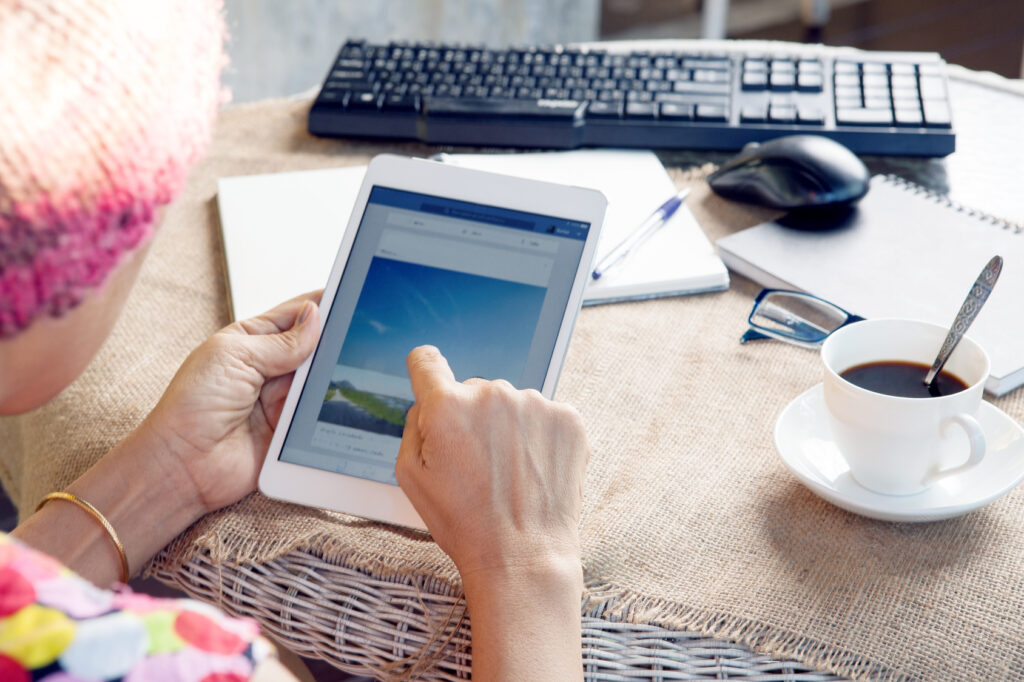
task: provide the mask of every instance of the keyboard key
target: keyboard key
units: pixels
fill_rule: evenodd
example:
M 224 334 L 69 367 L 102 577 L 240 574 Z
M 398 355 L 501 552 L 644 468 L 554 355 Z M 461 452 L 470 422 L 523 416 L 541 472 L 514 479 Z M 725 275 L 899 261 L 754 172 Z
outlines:
M 906 93 L 902 91 L 893 91 L 893 102 L 895 107 L 900 108 L 914 108 L 919 109 L 920 105 L 920 101 L 915 92 L 911 93 Z
M 741 121 L 750 122 L 763 122 L 767 120 L 768 116 L 768 111 L 766 106 L 762 105 L 748 105 L 741 108 L 740 115 Z
M 677 82 L 673 84 L 673 91 L 681 93 L 728 95 L 730 88 L 728 83 L 708 83 L 686 82 Z
M 692 74 L 692 81 L 711 83 L 728 83 L 730 79 L 729 73 L 725 71 L 719 71 L 704 69 L 695 69 Z
M 317 98 L 317 103 L 321 103 L 340 106 L 343 106 L 346 94 L 344 90 L 330 89 L 332 90 L 323 89 Z
M 682 64 L 683 68 L 692 69 L 702 69 L 725 70 L 729 70 L 731 62 L 727 59 L 709 58 L 698 58 L 696 59 L 684 59 Z
M 345 58 L 343 57 L 338 60 L 335 65 L 335 69 L 348 69 L 360 71 L 363 71 L 367 66 L 365 61 L 361 59 Z
M 823 74 L 823 66 L 821 62 L 817 60 L 811 60 L 801 59 L 797 64 L 798 72 L 802 74 L 805 73 L 810 73 Z
M 772 73 L 787 73 L 791 74 L 795 72 L 796 68 L 796 64 L 792 61 L 784 59 L 774 59 L 771 63 L 771 69 Z
M 366 80 L 348 80 L 344 81 L 332 80 L 328 80 L 325 84 L 324 89 L 331 89 L 344 91 L 361 92 L 371 92 L 375 90 L 373 84 Z
M 633 118 L 653 120 L 657 118 L 657 104 L 645 102 L 629 102 L 626 106 L 625 113 L 627 118 Z
M 887 74 L 887 65 L 883 63 L 869 62 L 865 62 L 861 64 L 861 72 L 866 75 L 871 74 Z
M 386 95 L 381 103 L 382 110 L 399 111 L 417 111 L 419 103 L 417 96 L 412 95 L 394 94 Z
M 859 66 L 857 63 L 848 61 L 836 61 L 834 67 L 835 74 L 855 74 L 859 73 Z
M 362 81 L 367 80 L 367 77 L 363 70 L 344 70 L 336 69 L 331 72 L 329 79 L 335 81 Z
M 862 93 L 859 86 L 837 86 L 835 89 L 835 96 L 837 100 L 842 99 L 855 99 L 859 101 L 861 99 Z
M 788 91 L 793 90 L 795 83 L 795 77 L 793 73 L 777 73 L 773 70 L 770 77 L 770 88 L 774 91 Z
M 883 88 L 888 89 L 889 85 L 888 76 L 884 74 L 877 74 L 865 73 L 862 78 L 862 85 L 865 89 L 872 88 Z
M 895 63 L 890 65 L 890 70 L 894 77 L 898 75 L 903 75 L 916 76 L 916 71 L 914 64 L 905 63 Z
M 946 90 L 943 78 L 939 76 L 922 76 L 920 79 L 920 84 L 919 88 L 922 99 L 940 99 L 946 97 Z
M 436 116 L 472 118 L 485 116 L 489 118 L 551 120 L 569 122 L 581 117 L 584 110 L 584 103 L 571 100 L 566 101 L 540 100 L 498 100 L 431 97 L 423 98 L 423 110 L 426 117 Z
M 917 76 L 904 74 L 900 75 L 894 74 L 891 80 L 891 85 L 893 90 L 901 89 L 910 90 L 917 90 Z
M 855 126 L 862 125 L 868 126 L 879 125 L 892 125 L 892 116 L 890 110 L 886 109 L 862 109 L 837 109 L 836 114 L 836 120 L 838 125 L 851 125 Z
M 824 111 L 819 107 L 811 105 L 798 105 L 797 110 L 797 122 L 807 124 L 815 124 L 819 125 L 824 124 L 825 118 Z
M 866 97 L 864 99 L 864 108 L 871 109 L 889 109 L 893 106 L 891 100 L 887 97 Z
M 798 74 L 797 81 L 797 89 L 804 92 L 820 92 L 823 87 L 823 76 L 819 73 L 807 73 L 802 71 Z
M 723 106 L 707 104 L 700 104 L 696 106 L 695 115 L 697 120 L 710 121 L 719 121 L 723 122 L 727 120 L 728 112 L 727 107 Z
M 891 93 L 894 100 L 918 100 L 919 98 L 918 92 L 916 88 L 893 88 Z
M 746 71 L 742 77 L 742 88 L 745 90 L 757 91 L 766 89 L 768 80 L 768 75 L 766 71 Z
M 763 59 L 748 59 L 743 62 L 744 71 L 747 72 L 756 71 L 760 72 L 768 70 L 768 62 Z
M 934 100 L 924 99 L 922 102 L 922 109 L 925 122 L 928 127 L 934 127 L 947 128 L 952 126 L 951 113 L 948 104 L 942 100 Z
M 918 127 L 922 125 L 923 121 L 922 113 L 920 109 L 898 108 L 895 111 L 895 120 L 897 125 L 904 126 L 911 126 Z
M 661 119 L 676 120 L 692 120 L 694 117 L 694 104 L 661 103 L 660 106 L 660 115 Z
M 711 103 L 717 103 L 723 106 L 727 104 L 727 100 L 716 98 L 709 100 L 708 96 L 697 95 L 682 93 L 657 93 L 655 96 L 655 101 L 661 103 L 684 104 L 693 105 Z
M 859 74 L 841 73 L 836 73 L 834 81 L 836 87 L 855 87 L 859 89 L 861 84 Z
M 611 101 L 605 102 L 599 101 L 589 103 L 586 110 L 586 117 L 597 119 L 619 119 L 622 115 L 622 101 Z
M 346 103 L 346 108 L 350 110 L 377 110 L 379 106 L 378 95 L 372 92 L 360 92 L 351 94 Z
M 796 122 L 797 116 L 797 110 L 795 106 L 791 105 L 772 105 L 769 110 L 769 118 L 772 122 L 779 123 L 791 123 Z

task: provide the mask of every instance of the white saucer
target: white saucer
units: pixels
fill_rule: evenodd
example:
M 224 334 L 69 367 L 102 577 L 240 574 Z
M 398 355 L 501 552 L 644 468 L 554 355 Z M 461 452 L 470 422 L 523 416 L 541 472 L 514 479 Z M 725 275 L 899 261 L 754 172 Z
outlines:
M 921 493 L 904 496 L 883 495 L 863 488 L 852 477 L 832 438 L 826 418 L 822 384 L 818 384 L 795 399 L 783 410 L 775 426 L 775 444 L 786 466 L 815 494 L 845 510 L 868 517 L 888 521 L 921 522 L 952 518 L 981 507 L 1003 496 L 1024 480 L 1024 430 L 1010 417 L 988 402 L 982 402 L 977 418 L 985 434 L 988 449 L 982 463 L 963 474 L 942 480 Z

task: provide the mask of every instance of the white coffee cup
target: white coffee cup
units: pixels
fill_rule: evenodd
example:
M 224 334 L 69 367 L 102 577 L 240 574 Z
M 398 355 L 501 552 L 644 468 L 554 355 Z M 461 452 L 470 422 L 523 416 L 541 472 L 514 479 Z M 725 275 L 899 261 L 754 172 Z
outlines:
M 963 338 L 943 369 L 968 384 L 965 390 L 944 396 L 920 398 L 897 397 L 864 389 L 840 377 L 842 372 L 861 364 L 886 361 L 911 362 L 931 366 L 948 329 L 926 322 L 902 319 L 873 319 L 848 325 L 833 333 L 823 345 L 821 354 L 824 365 L 824 400 L 833 437 L 855 480 L 865 488 L 882 494 L 905 495 L 921 492 L 941 480 L 961 474 L 981 462 L 986 452 L 985 436 L 975 417 L 981 405 L 984 386 L 990 370 L 989 358 L 982 348 L 970 338 Z

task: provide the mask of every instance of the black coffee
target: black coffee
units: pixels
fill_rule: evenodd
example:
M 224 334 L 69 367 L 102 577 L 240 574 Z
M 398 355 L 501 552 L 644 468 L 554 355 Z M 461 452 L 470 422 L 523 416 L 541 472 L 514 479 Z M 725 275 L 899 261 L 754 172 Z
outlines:
M 968 387 L 965 382 L 945 370 L 941 371 L 931 386 L 924 385 L 924 379 L 931 367 L 920 363 L 900 361 L 878 361 L 854 366 L 840 373 L 841 377 L 855 385 L 868 390 L 892 396 L 918 398 L 938 397 L 953 394 L 964 390 Z

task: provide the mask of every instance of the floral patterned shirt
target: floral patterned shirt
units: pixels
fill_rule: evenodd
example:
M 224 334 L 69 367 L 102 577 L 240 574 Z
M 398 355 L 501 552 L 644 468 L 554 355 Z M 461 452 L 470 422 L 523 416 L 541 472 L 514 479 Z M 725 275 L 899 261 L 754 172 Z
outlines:
M 273 653 L 272 647 L 259 636 L 255 621 L 231 618 L 202 603 L 181 599 L 160 599 L 133 593 L 126 587 L 116 591 L 101 590 L 48 556 L 31 549 L 0 532 L 0 679 L 4 682 L 90 682 L 94 681 L 155 682 L 238 682 L 249 680 L 255 664 Z

